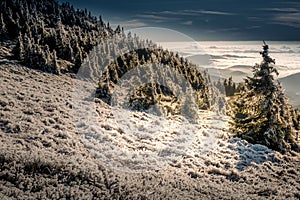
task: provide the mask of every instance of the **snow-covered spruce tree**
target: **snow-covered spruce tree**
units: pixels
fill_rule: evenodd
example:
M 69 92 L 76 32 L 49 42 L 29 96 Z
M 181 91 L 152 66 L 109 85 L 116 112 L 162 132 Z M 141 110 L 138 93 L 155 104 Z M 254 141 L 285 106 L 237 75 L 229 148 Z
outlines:
M 233 82 L 232 77 L 229 77 L 228 81 L 227 79 L 224 80 L 224 84 L 225 92 L 226 96 L 234 96 L 234 94 L 236 91 L 236 84 Z
M 253 68 L 253 77 L 248 77 L 245 80 L 244 90 L 240 91 L 233 99 L 230 104 L 231 110 L 230 114 L 232 119 L 231 128 L 233 134 L 252 143 L 257 143 L 262 144 L 272 149 L 277 150 L 283 153 L 292 149 L 299 152 L 299 147 L 295 140 L 295 132 L 292 125 L 291 108 L 287 101 L 280 83 L 273 78 L 275 73 L 278 77 L 278 73 L 274 66 L 275 62 L 268 54 L 268 46 L 264 41 L 263 50 L 261 53 L 263 60 L 260 64 L 256 64 Z
M 15 58 L 21 61 L 24 61 L 25 51 L 23 40 L 22 34 L 20 32 L 19 34 L 16 45 L 15 46 L 13 50 L 13 55 L 14 53 Z
M 3 18 L 3 13 L 1 13 L 0 18 L 0 35 L 1 37 L 5 37 L 7 33 L 6 25 Z

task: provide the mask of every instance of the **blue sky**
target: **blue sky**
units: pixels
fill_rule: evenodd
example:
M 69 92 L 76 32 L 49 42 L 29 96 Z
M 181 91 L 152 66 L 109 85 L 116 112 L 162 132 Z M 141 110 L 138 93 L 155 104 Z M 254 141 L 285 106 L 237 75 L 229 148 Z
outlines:
M 197 40 L 282 40 L 293 40 L 300 41 L 300 1 L 292 0 L 288 1 L 280 0 L 193 0 L 153 0 L 149 1 L 137 0 L 77 0 L 68 0 L 77 8 L 86 8 L 91 11 L 95 15 L 102 15 L 103 19 L 113 25 L 119 24 L 127 30 L 129 29 L 143 27 L 158 27 L 169 28 L 183 33 Z

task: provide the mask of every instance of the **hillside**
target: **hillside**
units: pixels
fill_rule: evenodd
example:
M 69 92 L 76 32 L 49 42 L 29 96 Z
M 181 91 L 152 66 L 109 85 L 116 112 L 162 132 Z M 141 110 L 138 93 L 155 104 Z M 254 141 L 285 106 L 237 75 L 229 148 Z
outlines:
M 68 3 L 58 4 L 55 0 L 39 1 L 26 1 L 6 0 L 1 3 L 1 17 L 2 27 L 0 35 L 2 47 L 3 58 L 16 61 L 30 68 L 38 69 L 47 72 L 56 74 L 65 73 L 77 73 L 83 63 L 90 63 L 88 69 L 94 72 L 97 71 L 97 76 L 93 75 L 94 80 L 100 81 L 97 93 L 100 91 L 99 97 L 107 103 L 110 103 L 111 93 L 114 86 L 122 76 L 139 65 L 152 63 L 166 65 L 170 66 L 183 76 L 189 82 L 196 94 L 192 94 L 196 97 L 197 106 L 201 109 L 210 109 L 215 99 L 218 95 L 215 90 L 209 90 L 210 81 L 208 75 L 204 71 L 200 72 L 196 69 L 196 66 L 174 53 L 161 49 L 147 39 L 145 40 L 140 39 L 135 34 L 127 33 L 118 26 L 116 30 L 112 30 L 108 22 L 106 25 L 102 20 L 101 16 L 98 18 L 93 16 L 86 10 L 76 10 L 73 6 Z M 163 87 L 170 87 L 169 83 L 164 85 L 158 86 L 160 91 Z M 154 94 L 156 101 L 160 102 L 158 95 Z M 141 101 L 140 97 L 136 95 L 135 100 Z M 141 107 L 147 107 L 150 105 L 145 105 Z M 4 54 L 6 51 L 9 55 Z M 133 105 L 130 107 L 137 107 Z
M 54 0 L 3 0 L 0 4 L 0 138 L 0 199 L 251 199 L 300 199 L 300 155 L 292 151 L 283 155 L 260 144 L 252 144 L 229 135 L 229 119 L 226 115 L 224 95 L 215 87 L 207 70 L 200 71 L 196 65 L 181 57 L 176 53 L 163 49 L 147 39 L 141 39 L 135 34 L 127 33 L 118 26 L 115 31 L 99 17 L 94 17 L 86 10 L 76 9 L 68 3 L 59 4 Z M 227 73 L 241 76 L 245 74 L 245 66 L 237 66 Z M 296 78 L 289 78 L 286 82 L 295 83 Z
M 89 52 L 95 46 L 102 40 L 122 31 L 119 26 L 116 30 L 112 30 L 108 23 L 103 22 L 101 16 L 97 17 L 93 16 L 86 10 L 76 9 L 68 3 L 58 4 L 57 0 L 47 0 L 43 1 L 33 0 L 3 0 L 0 4 L 0 19 L 1 25 L 0 38 L 1 46 L 7 46 L 7 43 L 12 43 L 9 47 L 13 54 L 13 58 L 19 61 L 23 64 L 31 68 L 40 69 L 47 72 L 59 74 L 59 73 L 76 72 Z M 65 64 L 61 64 L 58 60 L 66 60 Z
M 1 73 L 1 107 L 0 111 L 1 119 L 0 161 L 0 198 L 5 199 L 54 199 L 69 198 L 124 199 L 159 198 L 182 199 L 229 199 L 259 198 L 294 199 L 299 198 L 299 156 L 284 156 L 272 151 L 261 145 L 252 145 L 238 139 L 226 139 L 224 132 L 227 119 L 213 113 L 203 112 L 199 124 L 191 124 L 182 118 L 166 119 L 142 112 L 134 112 L 111 107 L 99 101 L 94 111 L 89 109 L 89 99 L 82 100 L 80 109 L 75 113 L 80 113 L 80 117 L 89 121 L 83 121 L 80 126 L 75 127 L 73 121 L 74 114 L 73 110 L 74 106 L 72 99 L 74 88 L 81 84 L 88 90 L 95 90 L 98 85 L 70 78 L 66 75 L 58 76 L 3 62 L 0 67 Z M 89 112 L 97 113 L 95 119 L 98 125 L 94 124 L 84 116 L 89 116 Z M 126 122 L 119 115 L 125 116 Z

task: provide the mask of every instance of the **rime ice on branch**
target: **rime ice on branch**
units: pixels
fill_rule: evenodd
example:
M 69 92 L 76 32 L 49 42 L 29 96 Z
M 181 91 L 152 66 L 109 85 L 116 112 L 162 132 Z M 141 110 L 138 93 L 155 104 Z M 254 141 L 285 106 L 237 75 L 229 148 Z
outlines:
M 280 83 L 274 79 L 273 73 L 278 76 L 278 72 L 274 66 L 275 62 L 268 54 L 269 47 L 264 41 L 263 50 L 261 53 L 263 60 L 260 64 L 256 64 L 253 68 L 253 77 L 248 77 L 245 80 L 244 90 L 239 93 L 230 103 L 230 115 L 232 119 L 231 126 L 231 130 L 233 134 L 246 140 L 252 143 L 257 143 L 265 145 L 272 149 L 284 152 L 291 150 L 299 151 L 299 147 L 295 141 L 295 134 L 292 115 L 293 111 L 292 107 L 289 104 Z

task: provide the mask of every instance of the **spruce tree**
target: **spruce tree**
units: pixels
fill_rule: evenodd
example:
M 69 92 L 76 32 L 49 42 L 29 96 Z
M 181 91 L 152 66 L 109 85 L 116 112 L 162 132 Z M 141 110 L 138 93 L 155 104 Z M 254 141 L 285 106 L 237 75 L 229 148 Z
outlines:
M 253 68 L 253 77 L 247 77 L 243 90 L 231 101 L 231 110 L 230 114 L 232 119 L 231 128 L 233 134 L 252 143 L 257 143 L 265 145 L 272 149 L 277 150 L 283 153 L 292 149 L 298 151 L 300 150 L 295 140 L 295 132 L 292 125 L 291 108 L 287 101 L 280 83 L 274 79 L 274 74 L 278 76 L 278 72 L 274 66 L 275 62 L 268 54 L 268 46 L 264 41 L 263 50 L 261 53 L 263 60 L 260 64 L 256 64 Z
M 232 77 L 229 77 L 228 81 L 227 79 L 224 80 L 224 84 L 225 92 L 226 96 L 234 96 L 234 94 L 236 91 L 236 84 L 233 82 Z
M 7 30 L 5 22 L 4 23 L 3 13 L 1 13 L 0 18 L 0 36 L 5 37 L 7 33 Z
M 25 52 L 23 40 L 22 35 L 20 32 L 19 34 L 16 45 L 15 46 L 13 50 L 14 57 L 20 61 L 24 62 L 22 61 L 24 61 Z
M 60 66 L 58 65 L 56 52 L 54 49 L 53 51 L 52 66 L 52 70 L 55 74 L 59 75 L 60 73 Z

